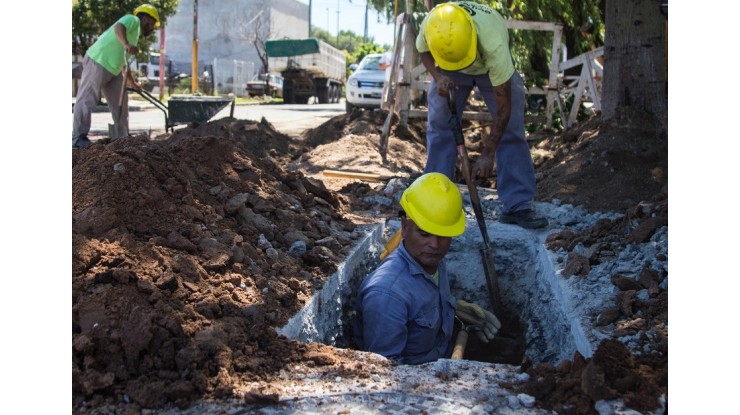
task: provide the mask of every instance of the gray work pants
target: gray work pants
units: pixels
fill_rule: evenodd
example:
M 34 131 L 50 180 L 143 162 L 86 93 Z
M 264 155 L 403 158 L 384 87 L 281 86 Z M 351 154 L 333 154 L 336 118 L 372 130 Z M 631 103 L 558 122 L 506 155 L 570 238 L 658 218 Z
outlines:
M 72 137 L 73 141 L 82 134 L 86 135 L 90 132 L 92 111 L 100 100 L 101 94 L 106 100 L 114 122 L 115 123 L 121 108 L 120 121 L 121 125 L 125 125 L 128 132 L 129 113 L 128 108 L 128 94 L 124 93 L 121 99 L 122 89 L 126 87 L 123 72 L 116 75 L 112 74 L 102 66 L 85 55 L 83 62 L 83 69 L 74 107 L 73 130 Z

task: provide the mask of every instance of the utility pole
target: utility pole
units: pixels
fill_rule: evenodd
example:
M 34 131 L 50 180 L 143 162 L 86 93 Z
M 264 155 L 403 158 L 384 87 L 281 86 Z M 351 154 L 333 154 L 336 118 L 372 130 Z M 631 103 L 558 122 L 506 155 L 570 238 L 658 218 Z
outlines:
M 165 29 L 164 25 L 161 25 L 160 30 L 160 44 L 159 67 L 159 99 L 162 100 L 164 96 L 165 88 L 165 80 L 166 76 L 165 67 L 166 52 L 165 47 Z
M 312 0 L 309 0 L 308 7 L 308 37 L 311 37 L 311 24 L 312 4 Z
M 193 23 L 193 30 L 192 53 L 192 63 L 191 67 L 192 71 L 192 76 L 191 91 L 194 95 L 198 90 L 198 47 L 197 26 L 197 22 L 198 0 L 194 0 Z
M 364 20 L 364 31 L 363 42 L 367 43 L 368 37 L 368 18 L 369 0 L 366 0 L 366 6 Z
M 336 43 L 336 47 L 339 48 L 339 19 L 340 15 L 339 4 L 339 0 L 337 0 L 337 32 Z

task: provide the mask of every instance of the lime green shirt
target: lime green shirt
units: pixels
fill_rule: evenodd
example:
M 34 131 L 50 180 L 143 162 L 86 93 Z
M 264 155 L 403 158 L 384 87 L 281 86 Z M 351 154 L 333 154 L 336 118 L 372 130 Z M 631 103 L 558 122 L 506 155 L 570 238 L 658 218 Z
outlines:
M 139 17 L 129 14 L 122 17 L 102 34 L 92 46 L 86 52 L 92 60 L 98 63 L 111 73 L 117 75 L 120 73 L 125 63 L 123 46 L 115 35 L 115 25 L 121 23 L 126 29 L 126 35 L 128 43 L 137 46 L 140 34 L 140 22 Z
M 506 21 L 498 12 L 485 5 L 466 1 L 455 2 L 471 15 L 477 34 L 477 58 L 470 66 L 459 71 L 464 74 L 477 75 L 488 73 L 493 86 L 498 86 L 509 80 L 515 70 L 509 48 L 509 39 Z M 430 13 L 422 21 L 416 41 L 416 48 L 421 53 L 430 52 L 424 34 Z

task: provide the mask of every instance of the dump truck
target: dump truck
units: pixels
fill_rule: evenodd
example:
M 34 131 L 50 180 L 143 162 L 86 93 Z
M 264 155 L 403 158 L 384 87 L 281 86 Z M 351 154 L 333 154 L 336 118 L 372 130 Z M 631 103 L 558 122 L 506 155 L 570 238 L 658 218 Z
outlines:
M 311 97 L 316 97 L 319 103 L 336 103 L 340 101 L 342 88 L 346 77 L 346 57 L 343 52 L 316 38 L 295 39 L 284 38 L 267 40 L 265 46 L 268 59 L 268 65 L 271 72 L 279 72 L 283 78 L 283 103 L 291 103 L 306 104 Z

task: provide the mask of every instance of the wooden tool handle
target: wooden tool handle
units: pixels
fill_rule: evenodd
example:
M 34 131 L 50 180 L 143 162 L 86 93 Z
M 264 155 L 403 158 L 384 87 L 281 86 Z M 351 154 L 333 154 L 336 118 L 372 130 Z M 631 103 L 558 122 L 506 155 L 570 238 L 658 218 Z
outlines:
M 332 170 L 323 170 L 323 175 L 328 177 L 332 177 L 354 179 L 377 182 L 386 181 L 392 177 L 382 175 L 369 173 L 355 172 Z
M 468 338 L 468 332 L 464 330 L 460 330 L 458 333 L 454 348 L 452 354 L 451 359 L 459 360 L 463 358 L 464 352 Z

